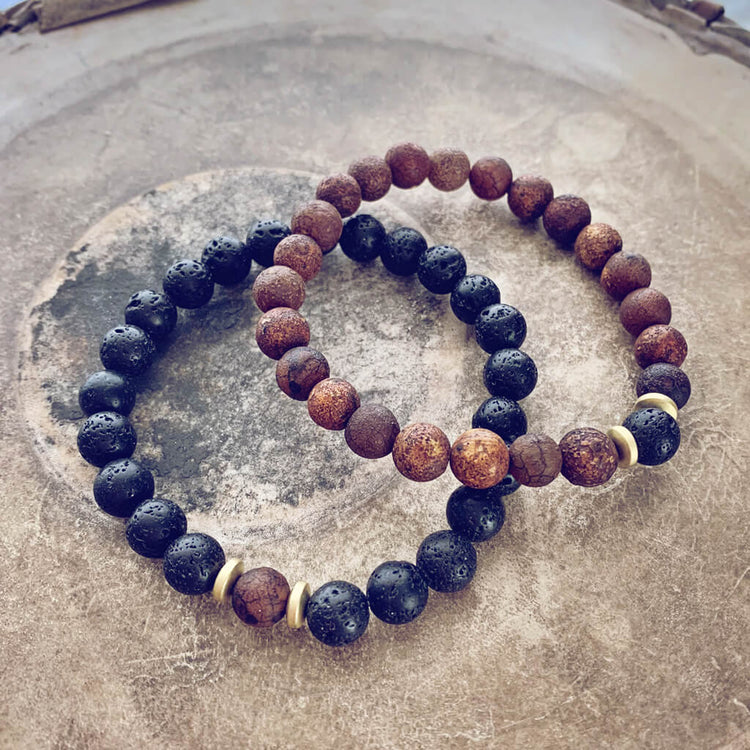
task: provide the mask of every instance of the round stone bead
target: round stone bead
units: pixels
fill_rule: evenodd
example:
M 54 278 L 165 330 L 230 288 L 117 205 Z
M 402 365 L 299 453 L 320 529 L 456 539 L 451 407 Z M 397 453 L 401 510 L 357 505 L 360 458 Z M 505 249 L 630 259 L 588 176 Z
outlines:
M 323 253 L 330 252 L 337 244 L 341 235 L 343 225 L 340 214 L 330 203 L 320 200 L 313 200 L 297 208 L 291 219 L 291 229 L 294 234 L 302 234 L 311 237 L 320 247 Z
M 334 206 L 342 218 L 353 215 L 360 206 L 362 198 L 360 187 L 356 179 L 348 174 L 339 173 L 324 178 L 318 186 L 316 192 L 316 199 L 327 202 Z
M 317 424 L 325 429 L 336 431 L 344 430 L 349 419 L 360 406 L 360 400 L 355 388 L 345 380 L 337 378 L 327 378 L 315 385 L 310 393 L 307 404 L 310 417 Z
M 277 220 L 261 220 L 252 225 L 248 232 L 245 244 L 253 260 L 264 267 L 272 266 L 274 262 L 274 251 L 280 241 L 291 234 L 291 230 L 288 226 Z
M 485 489 L 474 489 L 466 486 L 462 486 L 453 491 L 449 498 L 446 508 L 446 515 L 449 526 L 456 533 L 475 543 L 485 541 L 497 534 L 503 525 L 505 518 L 505 509 L 502 499 L 502 495 L 493 488 Z
M 141 329 L 133 325 L 119 325 L 107 332 L 103 338 L 100 348 L 100 359 L 106 369 L 132 376 L 138 376 L 145 372 L 152 364 L 157 354 L 153 340 Z
M 80 407 L 85 414 L 90 415 L 97 412 L 106 411 L 112 411 L 127 416 L 135 405 L 136 391 L 132 383 L 124 376 L 108 369 L 91 374 L 79 391 L 78 398 Z
M 215 579 L 225 562 L 225 555 L 219 543 L 211 536 L 201 533 L 188 533 L 177 538 L 169 545 L 164 554 L 163 571 L 168 584 L 180 593 L 188 595 L 198 595 L 211 591 Z
M 671 319 L 671 305 L 667 297 L 660 292 L 650 287 L 645 287 L 631 292 L 621 301 L 619 313 L 620 320 L 624 328 L 633 336 L 638 336 L 642 331 L 650 326 L 658 324 L 668 324 Z
M 562 454 L 562 475 L 572 484 L 585 487 L 592 487 L 606 483 L 616 471 L 619 461 L 619 456 L 616 446 L 610 437 L 604 433 L 592 428 L 585 427 L 569 431 L 560 441 L 559 448 Z
M 430 247 L 419 256 L 417 266 L 417 274 L 420 281 L 427 290 L 435 294 L 446 294 L 451 292 L 466 274 L 466 262 L 460 251 L 451 246 L 443 245 Z
M 520 436 L 509 446 L 510 464 L 510 473 L 520 484 L 533 487 L 545 486 L 554 480 L 560 473 L 562 466 L 562 453 L 556 442 L 546 435 L 532 433 Z
M 350 164 L 348 172 L 357 182 L 361 191 L 362 201 L 376 201 L 385 196 L 390 188 L 392 183 L 391 171 L 386 161 L 378 156 L 366 156 Z
M 125 322 L 143 330 L 155 341 L 163 341 L 175 329 L 177 321 L 177 310 L 175 306 L 165 293 L 152 290 L 141 290 L 131 296 L 125 308 L 124 314 Z
M 498 435 L 509 444 L 527 432 L 527 421 L 524 411 L 517 402 L 509 398 L 502 397 L 492 397 L 483 402 L 472 418 L 472 427 L 489 430 Z
M 262 315 L 256 326 L 256 341 L 261 351 L 270 358 L 277 360 L 288 350 L 300 346 L 307 346 L 310 339 L 310 333 L 307 321 L 294 309 L 279 307 L 270 310 Z
M 118 517 L 129 517 L 142 502 L 153 497 L 154 489 L 154 479 L 152 473 L 145 467 L 131 458 L 122 458 L 107 463 L 100 471 L 94 481 L 93 486 L 94 499 L 99 507 L 108 514 Z
M 593 271 L 601 270 L 610 257 L 622 250 L 622 239 L 619 233 L 612 227 L 603 223 L 593 223 L 583 228 L 575 239 L 574 248 L 574 253 L 579 262 L 585 267 Z
M 600 285 L 609 296 L 618 301 L 623 299 L 631 292 L 637 289 L 649 286 L 651 281 L 651 269 L 647 260 L 639 254 L 620 252 L 614 254 L 606 263 L 601 271 Z
M 360 214 L 346 221 L 340 239 L 341 249 L 345 255 L 355 261 L 363 263 L 372 261 L 380 255 L 384 247 L 386 239 L 386 232 L 381 222 L 371 215 L 365 214 Z
M 210 241 L 203 250 L 201 260 L 208 270 L 214 282 L 224 286 L 232 286 L 240 283 L 245 280 L 250 271 L 252 259 L 250 252 L 244 243 L 233 237 L 220 236 Z
M 543 216 L 543 225 L 549 236 L 560 244 L 566 247 L 572 245 L 583 228 L 591 223 L 591 213 L 588 204 L 580 197 L 566 194 L 554 198 L 545 209 Z
M 430 158 L 423 148 L 414 143 L 406 142 L 391 147 L 386 154 L 385 159 L 391 171 L 393 185 L 402 189 L 408 189 L 418 186 L 428 177 L 431 166 Z
M 433 425 L 425 423 L 413 423 L 403 428 L 396 438 L 393 448 L 393 460 L 399 472 L 409 479 L 419 482 L 431 481 L 443 474 L 447 467 L 450 459 L 451 447 L 447 437 L 440 429 Z
M 135 449 L 137 441 L 136 432 L 127 417 L 115 412 L 98 412 L 88 417 L 81 426 L 77 439 L 78 448 L 81 455 L 88 463 L 98 467 L 102 467 L 115 459 L 126 458 L 130 457 Z
M 640 367 L 645 368 L 655 363 L 663 362 L 679 367 L 687 356 L 687 343 L 683 335 L 676 329 L 668 325 L 653 325 L 642 331 L 636 339 L 634 346 L 635 359 Z
M 396 625 L 405 624 L 415 619 L 424 609 L 428 599 L 429 587 L 416 566 L 411 563 L 403 561 L 389 561 L 381 564 L 372 572 L 367 585 L 367 598 L 372 613 L 386 623 Z
M 318 274 L 322 266 L 323 252 L 315 240 L 305 235 L 299 234 L 293 234 L 286 237 L 279 242 L 274 252 L 274 264 L 289 267 L 302 277 L 305 282 L 310 280 Z
M 316 639 L 329 646 L 341 646 L 350 644 L 357 640 L 365 631 L 369 622 L 369 609 L 366 595 L 356 585 L 343 581 L 333 581 L 323 585 L 312 594 L 307 604 L 306 611 L 307 623 L 311 633 Z
M 395 274 L 402 276 L 409 276 L 417 272 L 419 257 L 429 248 L 425 239 L 417 230 L 406 227 L 399 227 L 388 234 L 385 242 L 381 251 L 381 260 L 386 269 Z
M 245 624 L 260 628 L 269 628 L 284 618 L 290 593 L 290 589 L 287 579 L 279 572 L 269 567 L 260 567 L 245 572 L 237 580 L 232 591 L 232 607 L 237 615 Z
M 476 571 L 477 558 L 476 551 L 469 540 L 451 530 L 433 532 L 424 539 L 417 552 L 417 567 L 431 589 L 441 592 L 454 592 L 465 588 L 472 580 Z
M 509 187 L 507 195 L 508 205 L 511 211 L 515 215 L 523 222 L 530 222 L 535 221 L 542 216 L 546 208 L 553 198 L 554 194 L 552 184 L 543 177 L 532 175 L 524 175 L 515 179 Z
M 400 430 L 399 423 L 391 411 L 385 407 L 378 404 L 363 404 L 350 416 L 345 429 L 345 439 L 350 449 L 356 454 L 364 458 L 373 459 L 381 458 L 391 453 L 394 444 Z
M 443 191 L 455 191 L 464 185 L 469 177 L 471 166 L 468 158 L 464 152 L 456 149 L 447 148 L 435 150 L 430 157 L 430 170 L 428 176 L 430 183 L 437 189 Z
M 523 352 L 517 349 L 503 349 L 494 352 L 488 359 L 483 372 L 485 386 L 491 395 L 498 396 L 505 396 L 514 400 L 518 401 L 529 395 L 537 384 L 537 369 L 533 360 Z
M 471 187 L 474 193 L 481 199 L 489 201 L 498 200 L 506 194 L 512 182 L 512 170 L 505 159 L 497 157 L 485 157 L 480 159 L 472 166 L 469 177 Z
M 525 339 L 527 330 L 525 318 L 515 307 L 502 303 L 489 305 L 478 313 L 475 324 L 475 334 L 477 342 L 484 351 L 492 353 L 501 349 L 519 348 Z
M 451 293 L 450 300 L 451 309 L 457 318 L 468 325 L 474 325 L 479 313 L 487 307 L 500 302 L 500 291 L 494 282 L 486 276 L 475 274 L 469 274 L 460 279 Z
M 653 408 L 646 408 L 632 413 L 623 421 L 623 426 L 631 432 L 638 448 L 638 462 L 645 465 L 659 465 L 670 459 L 676 452 L 680 444 L 680 431 L 676 421 L 665 411 Z
M 260 311 L 265 312 L 276 307 L 284 307 L 298 310 L 306 297 L 305 282 L 301 275 L 291 268 L 284 265 L 275 265 L 261 271 L 256 278 L 252 288 L 252 296 Z
M 187 527 L 187 521 L 185 515 L 180 506 L 170 500 L 160 499 L 152 499 L 144 502 L 135 509 L 126 526 L 125 532 L 128 543 L 135 552 L 145 557 L 156 558 L 162 557 L 168 546 L 177 538 L 186 533 Z
M 656 363 L 649 366 L 641 372 L 636 385 L 636 392 L 638 396 L 654 392 L 664 394 L 674 401 L 678 409 L 683 407 L 687 402 L 691 393 L 691 386 L 688 376 L 679 367 L 666 363 Z
M 214 293 L 214 283 L 207 267 L 201 261 L 187 259 L 178 261 L 168 269 L 162 284 L 164 290 L 174 304 L 180 307 L 188 309 L 196 309 L 208 303 Z
M 291 349 L 284 353 L 278 361 L 276 371 L 276 381 L 282 391 L 287 395 L 296 400 L 305 401 L 316 384 L 329 377 L 329 365 L 323 354 L 316 350 L 309 347 L 304 346 Z
M 465 432 L 457 438 L 451 449 L 450 464 L 455 477 L 464 485 L 477 489 L 487 489 L 499 483 L 507 474 L 509 463 L 508 450 L 503 439 L 495 433 L 485 429 L 475 428 Z

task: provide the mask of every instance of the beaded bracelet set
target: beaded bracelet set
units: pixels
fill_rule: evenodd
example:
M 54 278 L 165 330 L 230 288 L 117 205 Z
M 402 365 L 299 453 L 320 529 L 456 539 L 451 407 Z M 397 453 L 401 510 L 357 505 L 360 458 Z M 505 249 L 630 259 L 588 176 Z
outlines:
M 347 174 L 334 174 L 319 183 L 315 199 L 296 210 L 289 227 L 277 221 L 257 221 L 244 243 L 224 236 L 214 240 L 204 249 L 201 260 L 181 260 L 167 269 L 162 292 L 143 290 L 132 295 L 125 309 L 125 323 L 105 334 L 99 353 L 105 369 L 90 376 L 79 392 L 79 404 L 88 416 L 79 430 L 78 445 L 82 458 L 101 469 L 94 482 L 94 500 L 108 514 L 128 518 L 125 537 L 137 554 L 162 559 L 166 581 L 179 592 L 191 595 L 211 592 L 219 602 L 230 601 L 239 618 L 249 625 L 266 628 L 285 618 L 292 630 L 307 625 L 315 638 L 332 647 L 352 643 L 364 633 L 371 613 L 390 625 L 410 622 L 424 610 L 430 590 L 453 593 L 470 584 L 476 569 L 475 543 L 492 538 L 504 524 L 503 498 L 521 486 L 544 487 L 560 474 L 575 485 L 590 487 L 608 482 L 618 467 L 661 464 L 673 456 L 681 442 L 676 413 L 690 398 L 690 382 L 680 367 L 688 351 L 683 336 L 670 325 L 670 300 L 650 287 L 651 269 L 643 256 L 623 252 L 620 234 L 607 224 L 592 224 L 587 202 L 573 195 L 554 196 L 550 182 L 538 176 L 513 177 L 506 160 L 489 156 L 472 165 L 463 152 L 444 148 L 430 155 L 414 143 L 402 143 L 390 149 L 384 158 L 370 156 L 352 163 Z M 324 429 L 342 431 L 349 449 L 366 460 L 391 456 L 400 474 L 417 482 L 431 481 L 450 468 L 462 484 L 449 498 L 446 514 L 450 529 L 428 535 L 417 550 L 416 563 L 390 560 L 375 568 L 364 591 L 345 581 L 330 581 L 313 592 L 306 581 L 290 587 L 284 575 L 266 566 L 245 571 L 241 559 L 227 559 L 218 541 L 203 533 L 187 533 L 186 515 L 175 502 L 155 498 L 152 472 L 132 458 L 137 436 L 128 418 L 137 394 L 132 380 L 153 364 L 157 347 L 177 326 L 177 308 L 196 309 L 211 300 L 215 284 L 232 286 L 245 281 L 253 260 L 263 267 L 252 287 L 253 298 L 262 313 L 255 330 L 260 351 L 277 361 L 276 380 L 284 394 L 306 403 L 310 417 Z M 524 223 L 542 218 L 547 234 L 593 272 L 601 272 L 601 287 L 620 303 L 621 324 L 635 337 L 635 360 L 644 369 L 638 380 L 635 411 L 606 433 L 589 427 L 571 430 L 558 442 L 543 434 L 527 433 L 526 416 L 518 403 L 536 386 L 537 370 L 533 360 L 520 349 L 526 335 L 526 321 L 517 309 L 501 302 L 498 288 L 488 277 L 469 273 L 462 253 L 447 245 L 429 247 L 418 231 L 403 226 L 389 233 L 373 215 L 355 214 L 362 201 L 378 201 L 393 185 L 407 190 L 428 180 L 440 191 L 454 191 L 468 182 L 478 198 L 492 202 L 507 195 L 509 209 Z M 323 257 L 339 244 L 347 256 L 363 264 L 379 258 L 388 271 L 403 276 L 417 275 L 422 285 L 433 294 L 448 294 L 456 318 L 474 327 L 477 343 L 489 354 L 483 378 L 490 395 L 473 416 L 472 427 L 452 443 L 437 426 L 420 422 L 401 427 L 391 411 L 378 403 L 361 403 L 354 385 L 331 375 L 325 356 L 309 346 L 311 330 L 298 310 L 305 299 L 305 284 L 321 270 Z

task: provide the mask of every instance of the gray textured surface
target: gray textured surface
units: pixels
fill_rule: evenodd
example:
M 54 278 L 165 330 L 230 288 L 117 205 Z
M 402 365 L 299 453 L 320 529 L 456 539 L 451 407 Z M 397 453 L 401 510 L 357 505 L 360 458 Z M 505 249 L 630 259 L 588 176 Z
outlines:
M 747 627 L 748 617 L 747 405 L 748 153 L 740 134 L 747 129 L 747 72 L 716 59 L 687 57 L 678 40 L 613 6 L 592 2 L 580 6 L 620 44 L 598 68 L 591 47 L 556 49 L 583 19 L 556 17 L 553 4 L 529 3 L 560 36 L 514 37 L 510 25 L 477 4 L 497 41 L 488 43 L 478 20 L 441 10 L 417 27 L 418 8 L 332 6 L 317 27 L 298 25 L 301 11 L 290 4 L 265 26 L 239 22 L 224 35 L 158 49 L 159 39 L 133 41 L 156 49 L 133 60 L 118 57 L 132 17 L 93 28 L 82 55 L 95 59 L 110 38 L 112 62 L 76 77 L 72 59 L 59 49 L 58 94 L 34 101 L 9 87 L 1 120 L 7 144 L 0 153 L 3 251 L 2 363 L 0 495 L 3 499 L 0 741 L 10 747 L 503 747 L 746 747 L 750 739 Z M 155 563 L 136 558 L 125 546 L 119 522 L 96 513 L 88 491 L 93 473 L 75 454 L 74 390 L 96 361 L 96 337 L 110 326 L 131 290 L 158 283 L 161 269 L 180 256 L 195 254 L 216 231 L 242 231 L 257 215 L 285 214 L 322 174 L 404 138 L 465 148 L 472 158 L 500 152 L 518 172 L 540 171 L 562 192 L 579 192 L 591 202 L 595 219 L 617 225 L 629 248 L 645 253 L 691 347 L 686 365 L 695 394 L 681 416 L 683 447 L 669 466 L 621 473 L 605 488 L 584 491 L 559 482 L 512 497 L 502 535 L 481 548 L 479 574 L 467 592 L 434 597 L 418 622 L 399 630 L 374 622 L 367 636 L 347 651 L 329 651 L 304 633 L 251 631 L 208 599 L 188 599 L 168 590 Z M 340 576 L 364 587 L 369 571 L 383 559 L 411 559 L 422 536 L 442 525 L 450 477 L 419 487 L 399 478 L 387 460 L 368 464 L 346 453 L 341 436 L 322 432 L 273 383 L 273 366 L 255 351 L 251 328 L 257 316 L 247 293 L 219 293 L 206 312 L 183 316 L 183 336 L 156 369 L 135 412 L 144 454 L 157 470 L 162 494 L 184 501 L 193 527 L 216 534 L 229 550 L 315 584 Z M 628 413 L 637 369 L 615 311 L 593 280 L 538 232 L 520 228 L 502 205 L 482 205 L 466 190 L 445 197 L 426 186 L 407 193 L 396 191 L 372 210 L 389 223 L 406 221 L 464 249 L 474 270 L 488 272 L 529 320 L 528 352 L 539 362 L 541 383 L 526 405 L 532 427 L 558 438 L 573 426 L 606 427 Z M 456 437 L 481 399 L 481 354 L 441 301 L 373 266 L 358 269 L 336 250 L 310 288 L 304 311 L 334 371 L 390 404 L 403 423 L 424 417 Z M 644 59 L 662 59 L 663 103 L 649 99 L 659 83 L 603 77 L 636 47 Z M 695 96 L 693 121 L 672 101 L 675 80 L 700 94 L 721 70 L 725 92 Z

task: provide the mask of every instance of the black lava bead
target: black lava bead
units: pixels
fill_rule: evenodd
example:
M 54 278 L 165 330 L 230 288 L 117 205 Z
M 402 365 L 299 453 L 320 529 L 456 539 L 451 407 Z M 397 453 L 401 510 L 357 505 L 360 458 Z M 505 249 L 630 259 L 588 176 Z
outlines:
M 451 293 L 450 304 L 455 316 L 464 323 L 471 325 L 475 323 L 480 312 L 486 307 L 500 302 L 500 292 L 496 284 L 486 276 L 475 274 L 465 276 L 460 280 Z
M 369 621 L 369 610 L 366 596 L 358 587 L 345 581 L 333 581 L 323 585 L 314 592 L 308 601 L 305 612 L 308 626 L 313 636 L 328 646 L 340 646 L 352 643 L 364 633 Z
M 529 356 L 517 349 L 503 349 L 497 351 L 488 358 L 484 370 L 484 383 L 488 391 L 495 396 L 505 396 L 518 401 L 529 395 L 533 390 L 537 381 L 537 369 L 534 362 Z
M 385 245 L 386 237 L 386 232 L 381 222 L 371 215 L 365 214 L 359 214 L 345 222 L 339 242 L 342 250 L 349 258 L 359 262 L 370 262 L 380 255 Z
M 662 464 L 674 456 L 680 444 L 680 431 L 676 421 L 666 412 L 655 408 L 647 408 L 631 413 L 622 424 L 633 434 L 638 450 L 638 463 L 651 466 Z
M 291 234 L 290 228 L 278 220 L 262 220 L 255 223 L 248 232 L 246 239 L 246 246 L 253 260 L 265 267 L 274 265 L 273 257 L 275 249 L 280 241 Z
M 189 595 L 197 595 L 205 593 L 212 589 L 215 579 L 225 562 L 225 555 L 219 543 L 210 536 L 200 533 L 189 533 L 177 538 L 169 545 L 164 553 L 163 569 L 166 580 L 178 592 Z
M 509 304 L 492 304 L 481 310 L 476 319 L 475 336 L 480 347 L 488 353 L 492 353 L 501 349 L 518 348 L 522 345 L 527 333 L 526 321 L 521 313 Z
M 79 452 L 88 463 L 100 467 L 118 458 L 126 458 L 131 456 L 136 446 L 137 438 L 134 428 L 127 417 L 117 413 L 109 411 L 96 413 L 86 418 L 79 431 L 77 441 Z
M 128 375 L 135 376 L 139 375 L 146 371 L 154 361 L 156 353 L 154 342 L 148 334 L 139 327 L 132 325 L 120 325 L 107 332 L 103 338 L 100 348 L 100 358 L 105 368 Z
M 507 474 L 501 481 L 491 489 L 500 497 L 507 496 L 517 491 L 521 485 L 511 474 Z
M 405 227 L 399 227 L 387 235 L 385 243 L 381 252 L 381 260 L 386 269 L 397 275 L 408 276 L 416 273 L 418 265 L 418 259 L 428 248 L 427 242 L 419 232 L 411 228 Z
M 144 502 L 136 508 L 127 523 L 125 531 L 127 540 L 131 548 L 137 553 L 145 557 L 156 558 L 163 556 L 168 546 L 176 539 L 185 534 L 187 527 L 187 521 L 185 515 L 180 506 L 170 500 L 160 499 L 152 499 Z
M 252 260 L 250 252 L 246 245 L 236 238 L 221 236 L 208 243 L 203 251 L 201 260 L 208 270 L 214 282 L 224 286 L 232 286 L 240 283 L 245 280 L 250 271 Z
M 666 363 L 656 363 L 649 366 L 642 371 L 637 381 L 636 390 L 638 396 L 654 392 L 665 394 L 674 401 L 678 409 L 683 407 L 689 399 L 691 392 L 691 385 L 687 375 L 679 367 Z
M 95 501 L 102 510 L 114 516 L 121 517 L 127 517 L 131 515 L 137 506 L 144 501 L 153 497 L 154 489 L 154 478 L 150 471 L 132 458 L 124 458 L 112 461 L 104 466 L 94 480 L 93 489 Z
M 454 592 L 462 589 L 468 585 L 475 575 L 477 560 L 476 551 L 469 540 L 453 531 L 445 530 L 429 534 L 421 544 L 417 553 L 417 566 L 430 587 L 438 592 Z
M 174 263 L 167 271 L 162 285 L 164 290 L 175 305 L 188 309 L 195 309 L 204 305 L 212 298 L 214 290 L 214 283 L 207 267 L 201 261 L 186 259 Z
M 472 418 L 472 428 L 483 428 L 494 432 L 504 439 L 507 444 L 511 443 L 518 437 L 527 432 L 527 421 L 524 411 L 517 402 L 509 398 L 501 396 L 494 396 L 482 403 Z
M 165 293 L 152 290 L 143 290 L 131 295 L 125 309 L 125 321 L 144 330 L 154 341 L 164 340 L 175 328 L 177 320 L 177 310 L 175 306 Z
M 114 411 L 126 416 L 130 413 L 135 403 L 136 391 L 132 383 L 124 376 L 114 371 L 104 370 L 92 374 L 86 381 L 79 391 L 79 404 L 83 412 L 88 415 L 104 411 Z
M 458 283 L 466 275 L 466 262 L 459 250 L 451 246 L 443 245 L 428 248 L 419 256 L 417 270 L 418 277 L 423 286 L 429 291 L 436 294 L 446 294 L 452 292 Z
M 446 512 L 448 523 L 452 530 L 473 542 L 480 542 L 489 539 L 499 532 L 505 520 L 505 510 L 500 493 L 496 492 L 494 487 L 489 489 L 475 489 L 465 486 L 461 486 L 452 493 L 447 503 Z
M 381 564 L 372 572 L 367 585 L 367 598 L 373 614 L 381 620 L 390 624 L 404 624 L 412 621 L 422 612 L 427 603 L 429 590 L 426 582 L 415 565 L 404 561 L 389 561 Z

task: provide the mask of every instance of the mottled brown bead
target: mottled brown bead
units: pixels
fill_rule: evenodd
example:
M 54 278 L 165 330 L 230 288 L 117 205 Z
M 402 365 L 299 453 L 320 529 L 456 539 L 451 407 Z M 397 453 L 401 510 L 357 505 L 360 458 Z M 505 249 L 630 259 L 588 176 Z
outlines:
M 455 191 L 465 184 L 469 176 L 471 168 L 469 160 L 464 152 L 456 149 L 443 148 L 437 150 L 430 155 L 430 170 L 428 176 L 430 183 L 437 189 L 443 191 Z
M 312 238 L 303 234 L 292 234 L 281 240 L 277 245 L 274 251 L 274 264 L 281 266 L 285 266 L 292 269 L 300 275 L 304 281 L 309 281 L 317 275 L 322 267 L 323 253 L 317 242 Z
M 680 368 L 687 355 L 688 349 L 684 336 L 676 329 L 668 325 L 653 325 L 641 332 L 634 343 L 634 352 L 637 363 L 640 367 L 645 368 L 655 363 L 664 362 Z
M 294 309 L 279 307 L 270 310 L 262 315 L 256 324 L 256 341 L 261 351 L 267 356 L 272 359 L 278 360 L 285 352 L 294 347 L 305 346 L 309 343 L 310 333 L 307 321 Z
M 649 263 L 642 255 L 633 253 L 619 252 L 614 255 L 607 261 L 602 270 L 600 280 L 600 284 L 606 293 L 616 300 L 622 300 L 632 291 L 639 288 L 648 287 L 651 281 L 651 269 Z
M 350 449 L 356 454 L 364 458 L 373 459 L 384 457 L 390 453 L 400 430 L 399 424 L 392 412 L 385 407 L 378 404 L 363 404 L 352 415 L 347 423 L 345 430 L 345 439 Z
M 529 175 L 524 175 L 515 179 L 511 184 L 508 190 L 508 205 L 513 214 L 517 216 L 522 222 L 531 222 L 537 220 L 544 212 L 554 195 L 553 187 L 550 182 L 541 176 Z
M 316 192 L 316 198 L 329 203 L 335 207 L 342 218 L 350 216 L 356 212 L 360 205 L 362 199 L 360 187 L 355 178 L 348 174 L 339 173 L 324 178 L 318 186 Z
M 397 437 L 393 449 L 393 459 L 397 469 L 404 476 L 414 481 L 421 482 L 431 481 L 444 473 L 449 463 L 451 450 L 450 442 L 442 430 L 433 425 L 426 423 L 413 423 L 403 428 Z
M 579 232 L 574 244 L 574 252 L 576 257 L 583 266 L 593 271 L 599 271 L 614 254 L 622 250 L 622 239 L 618 231 L 609 225 L 602 223 L 594 223 L 586 226 Z
M 376 201 L 385 196 L 391 187 L 392 177 L 390 168 L 384 159 L 378 156 L 367 156 L 351 163 L 347 172 L 356 180 L 360 188 L 362 200 L 367 201 Z
M 556 442 L 546 435 L 541 434 L 528 433 L 517 438 L 509 447 L 509 473 L 521 484 L 526 486 L 537 487 L 545 486 L 554 480 L 560 472 L 562 465 L 562 454 Z
M 290 592 L 290 588 L 286 579 L 280 572 L 268 567 L 262 567 L 249 570 L 237 579 L 232 592 L 232 607 L 239 618 L 245 623 L 254 627 L 264 628 L 272 626 L 284 617 Z
M 399 188 L 408 189 L 420 185 L 429 175 L 431 164 L 429 155 L 423 148 L 414 143 L 406 142 L 391 147 L 386 154 L 385 159 L 391 171 L 393 185 Z
M 579 428 L 570 431 L 561 440 L 559 446 L 562 456 L 562 467 L 561 472 L 568 481 L 575 485 L 587 487 L 598 486 L 608 481 L 617 469 L 619 458 L 616 446 L 610 437 L 604 433 L 593 428 Z
M 507 161 L 498 157 L 485 157 L 476 161 L 470 172 L 470 184 L 473 191 L 480 199 L 491 201 L 498 200 L 506 194 L 512 182 L 512 171 Z
M 260 272 L 256 278 L 252 288 L 252 296 L 260 311 L 265 312 L 276 307 L 285 307 L 297 310 L 305 300 L 305 282 L 300 274 L 285 265 L 273 265 Z
M 318 200 L 313 200 L 297 208 L 292 217 L 290 226 L 292 233 L 306 235 L 314 239 L 324 254 L 330 252 L 337 244 L 341 235 L 343 225 L 341 217 L 336 208 L 326 201 Z
M 462 484 L 475 489 L 485 489 L 495 486 L 508 474 L 509 454 L 504 440 L 495 433 L 481 428 L 465 431 L 454 443 L 451 449 L 450 464 L 454 475 Z
M 308 399 L 308 411 L 311 418 L 314 422 L 325 429 L 337 431 L 344 430 L 352 414 L 360 407 L 360 400 L 355 388 L 345 380 L 337 378 L 328 378 L 318 383 L 312 390 Z
M 591 213 L 588 204 L 578 196 L 566 194 L 554 198 L 545 209 L 543 216 L 543 225 L 549 236 L 564 247 L 572 245 L 582 229 L 591 222 Z
M 316 350 L 306 346 L 292 348 L 285 352 L 279 360 L 276 369 L 276 381 L 282 391 L 293 399 L 303 401 L 307 399 L 314 386 L 321 381 L 329 377 L 329 365 L 323 354 Z
M 635 290 L 627 295 L 621 303 L 619 313 L 622 326 L 632 335 L 637 336 L 648 327 L 658 324 L 668 324 L 671 319 L 671 305 L 668 298 L 660 292 L 650 287 Z

